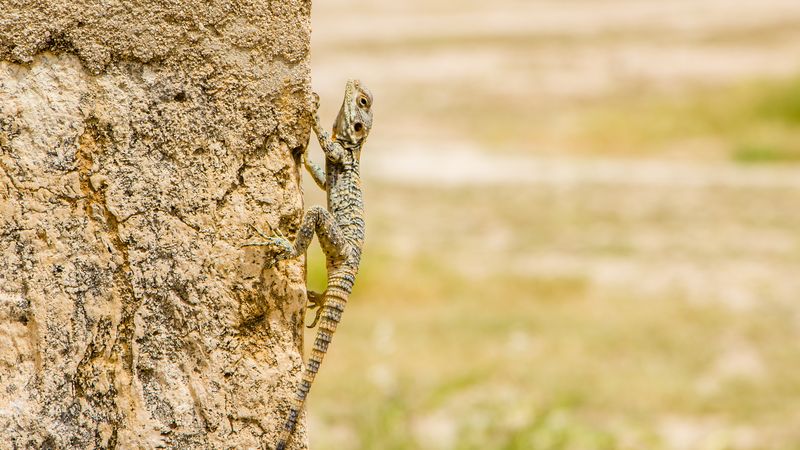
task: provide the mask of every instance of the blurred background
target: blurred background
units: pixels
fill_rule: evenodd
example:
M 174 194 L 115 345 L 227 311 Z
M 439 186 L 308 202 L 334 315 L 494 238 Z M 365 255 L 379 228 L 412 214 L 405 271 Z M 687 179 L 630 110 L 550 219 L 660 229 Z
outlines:
M 362 157 L 366 193 L 368 233 L 363 266 L 351 301 L 309 401 L 310 440 L 314 449 L 720 449 L 800 449 L 800 3 L 796 0 L 503 0 L 491 2 L 472 0 L 324 0 L 313 4 L 313 87 L 321 94 L 323 122 L 333 123 L 347 77 L 359 77 L 375 94 L 375 124 Z M 320 291 L 325 285 L 324 261 L 316 244 L 309 257 L 310 286 Z M 324 195 L 305 177 L 306 204 L 324 203 Z M 322 161 L 321 151 L 313 144 L 311 158 Z

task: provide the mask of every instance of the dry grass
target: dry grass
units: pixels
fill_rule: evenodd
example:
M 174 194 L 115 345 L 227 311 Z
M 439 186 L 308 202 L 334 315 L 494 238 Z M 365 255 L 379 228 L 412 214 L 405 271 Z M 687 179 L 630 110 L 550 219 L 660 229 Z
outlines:
M 595 0 L 518 2 L 360 2 L 337 0 L 315 5 L 314 82 L 323 99 L 322 117 L 334 117 L 343 78 L 356 74 L 376 93 L 376 123 L 363 158 L 391 163 L 394 154 L 408 150 L 432 157 L 398 170 L 429 172 L 422 164 L 435 164 L 443 179 L 456 180 L 460 147 L 481 153 L 471 164 L 490 170 L 487 158 L 550 158 L 576 168 L 560 177 L 465 179 L 449 184 L 429 175 L 377 179 L 366 164 L 368 235 L 363 269 L 342 324 L 309 400 L 311 448 L 613 450 L 795 450 L 800 442 L 800 306 L 800 189 L 791 180 L 800 156 L 800 67 L 794 55 L 800 51 L 800 4 L 791 0 L 704 1 Z M 314 289 L 324 287 L 324 267 L 317 249 L 310 254 L 309 283 Z M 608 180 L 607 164 L 622 180 Z M 625 174 L 644 166 L 655 173 Z
M 310 401 L 312 445 L 316 448 L 755 449 L 797 448 L 800 401 L 797 372 L 800 350 L 790 344 L 800 338 L 800 306 L 795 303 L 800 287 L 791 277 L 800 270 L 800 214 L 794 208 L 770 208 L 763 200 L 772 196 L 788 206 L 800 200 L 800 192 L 712 189 L 667 191 L 650 187 L 631 192 L 612 186 L 582 186 L 565 193 L 549 187 L 474 189 L 373 185 L 369 199 L 373 218 L 365 265 L 344 321 Z M 318 253 L 310 260 L 311 286 L 324 285 L 324 270 Z M 526 266 L 525 261 L 550 261 L 555 263 Z

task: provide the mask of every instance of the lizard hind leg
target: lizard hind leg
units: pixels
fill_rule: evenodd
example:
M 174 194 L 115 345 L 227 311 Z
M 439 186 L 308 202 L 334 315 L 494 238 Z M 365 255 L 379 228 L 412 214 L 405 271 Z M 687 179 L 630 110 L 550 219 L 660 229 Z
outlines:
M 255 230 L 265 241 L 242 244 L 242 247 L 252 247 L 256 246 L 267 247 L 272 259 L 268 260 L 268 266 L 272 267 L 279 261 L 287 259 L 293 259 L 305 254 L 315 232 L 318 236 L 327 258 L 340 259 L 345 253 L 348 245 L 338 224 L 331 214 L 320 206 L 314 206 L 305 213 L 293 244 L 277 230 L 273 236 L 267 236 L 253 226 Z
M 268 251 L 271 256 L 267 263 L 267 267 L 272 267 L 280 260 L 286 259 L 293 252 L 293 248 L 290 242 L 283 235 L 278 229 L 273 236 L 268 236 L 252 224 L 249 226 L 260 236 L 265 240 L 258 242 L 252 242 L 241 245 L 241 247 L 267 247 Z
M 344 258 L 349 244 L 348 245 L 343 232 L 333 215 L 324 208 L 320 206 L 312 206 L 305 214 L 294 244 L 295 252 L 302 255 L 308 247 L 314 234 L 316 233 L 326 257 L 335 261 Z
M 315 316 L 313 322 L 309 325 L 307 325 L 307 328 L 314 328 L 317 324 L 320 318 L 324 305 L 324 294 L 308 290 L 307 294 L 309 302 L 307 308 L 310 309 L 316 309 Z

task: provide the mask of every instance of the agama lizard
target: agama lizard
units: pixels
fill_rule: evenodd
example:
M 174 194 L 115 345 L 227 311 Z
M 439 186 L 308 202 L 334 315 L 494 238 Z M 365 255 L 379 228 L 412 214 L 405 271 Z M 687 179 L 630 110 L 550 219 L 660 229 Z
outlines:
M 267 246 L 272 254 L 271 265 L 280 260 L 299 257 L 305 253 L 315 232 L 326 256 L 328 276 L 327 288 L 323 295 L 309 292 L 310 308 L 318 308 L 312 327 L 319 321 L 319 326 L 311 353 L 287 419 L 281 432 L 277 450 L 284 450 L 295 427 L 306 398 L 339 322 L 353 286 L 360 262 L 365 233 L 364 206 L 360 175 L 360 158 L 362 147 L 372 126 L 372 94 L 359 80 L 349 80 L 346 85 L 344 100 L 333 126 L 333 138 L 321 127 L 318 112 L 314 113 L 313 128 L 326 158 L 325 170 L 314 164 L 304 155 L 304 165 L 318 186 L 327 192 L 327 210 L 319 206 L 312 207 L 305 214 L 293 245 L 283 236 L 270 236 L 265 242 L 253 243 L 247 246 Z

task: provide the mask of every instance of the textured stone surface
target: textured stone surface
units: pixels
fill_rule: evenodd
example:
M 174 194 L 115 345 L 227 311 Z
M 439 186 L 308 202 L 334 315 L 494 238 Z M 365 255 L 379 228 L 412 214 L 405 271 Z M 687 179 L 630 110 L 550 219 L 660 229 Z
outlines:
M 275 269 L 262 270 L 263 251 L 238 246 L 253 239 L 249 223 L 294 233 L 302 213 L 298 166 L 292 150 L 306 144 L 309 127 L 309 2 L 213 1 L 78 0 L 0 1 L 0 448 L 26 447 L 63 448 L 256 448 L 273 443 L 289 402 L 300 365 L 301 313 L 305 298 L 303 261 L 282 263 Z M 304 447 L 305 433 L 301 425 L 295 447 Z

